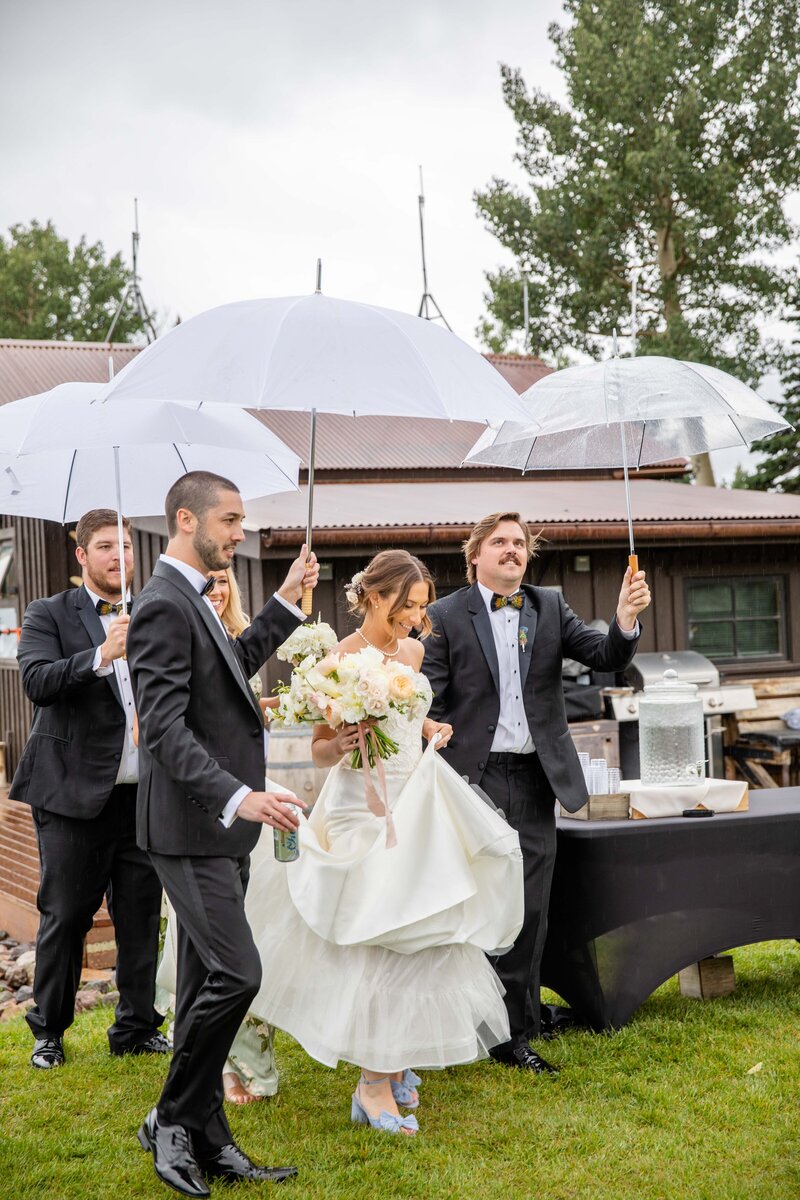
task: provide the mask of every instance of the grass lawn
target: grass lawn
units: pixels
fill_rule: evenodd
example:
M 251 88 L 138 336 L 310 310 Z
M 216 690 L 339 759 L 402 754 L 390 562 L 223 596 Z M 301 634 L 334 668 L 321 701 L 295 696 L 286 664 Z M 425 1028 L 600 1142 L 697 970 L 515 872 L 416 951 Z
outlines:
M 326 1070 L 312 1061 L 287 1037 L 279 1034 L 280 1096 L 231 1112 L 234 1134 L 258 1162 L 298 1165 L 302 1176 L 285 1188 L 293 1197 L 346 1197 L 350 1200 L 535 1197 L 539 1200 L 787 1200 L 800 1197 L 800 944 L 772 942 L 734 951 L 738 991 L 732 996 L 706 1003 L 682 998 L 673 979 L 661 988 L 619 1033 L 610 1036 L 571 1032 L 541 1049 L 563 1072 L 558 1079 L 533 1076 L 487 1063 L 425 1075 L 419 1116 L 422 1132 L 416 1139 L 393 1137 L 349 1124 L 349 1096 L 355 1081 L 355 1069 Z M 110 1016 L 102 1008 L 82 1015 L 66 1036 L 67 1066 L 55 1072 L 35 1072 L 27 1064 L 32 1039 L 21 1017 L 0 1026 L 0 1200 L 118 1200 L 175 1195 L 158 1182 L 134 1135 L 143 1116 L 159 1095 L 164 1060 L 109 1057 L 104 1033 Z M 256 1196 L 271 1185 L 215 1186 L 214 1195 Z

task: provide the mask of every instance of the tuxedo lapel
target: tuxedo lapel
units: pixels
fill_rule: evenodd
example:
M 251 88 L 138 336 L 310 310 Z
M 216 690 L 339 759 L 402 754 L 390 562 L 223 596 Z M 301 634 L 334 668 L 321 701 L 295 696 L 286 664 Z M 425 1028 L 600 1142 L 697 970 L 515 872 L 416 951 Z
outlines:
M 475 631 L 488 666 L 496 689 L 499 695 L 500 689 L 498 659 L 488 611 L 477 584 L 473 584 L 468 595 L 468 606 Z
M 250 703 L 257 711 L 261 720 L 261 710 L 255 698 L 236 655 L 233 646 L 221 624 L 199 593 L 183 575 L 169 564 L 158 561 L 154 567 L 153 574 L 166 579 L 177 587 L 196 608 L 208 631 L 240 687 Z
M 95 647 L 101 646 L 106 641 L 106 633 L 99 615 L 84 586 L 82 585 L 76 590 L 75 603 L 79 617 Z M 113 668 L 111 673 L 104 677 L 120 706 L 124 708 L 115 672 Z
M 534 650 L 534 640 L 537 624 L 538 614 L 527 591 L 523 589 L 524 602 L 519 617 L 519 663 L 521 686 L 524 688 Z

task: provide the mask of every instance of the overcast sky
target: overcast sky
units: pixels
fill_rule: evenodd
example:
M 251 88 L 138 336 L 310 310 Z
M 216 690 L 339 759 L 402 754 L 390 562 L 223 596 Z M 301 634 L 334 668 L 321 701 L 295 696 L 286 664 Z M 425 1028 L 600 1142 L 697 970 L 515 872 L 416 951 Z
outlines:
M 141 282 L 145 301 L 168 323 L 230 300 L 313 291 L 316 258 L 322 259 L 324 292 L 416 313 L 422 294 L 418 220 L 419 164 L 424 168 L 429 288 L 454 331 L 472 343 L 483 310 L 484 272 L 511 260 L 478 219 L 472 195 L 495 175 L 522 182 L 513 162 L 516 126 L 501 97 L 499 63 L 520 67 L 528 84 L 565 98 L 546 29 L 563 14 L 557 0 L 197 0 L 67 0 L 29 0 L 4 5 L 0 30 L 0 232 L 13 223 L 53 220 L 61 236 L 103 241 L 107 251 L 129 255 L 134 196 L 139 197 Z M 723 477 L 741 455 L 720 459 Z M 774 380 L 763 393 L 775 397 Z
M 482 310 L 483 274 L 507 257 L 478 219 L 471 194 L 494 174 L 513 176 L 515 124 L 500 95 L 499 62 L 522 67 L 529 82 L 563 95 L 546 28 L 562 11 L 555 0 L 314 0 L 174 0 L 128 4 L 90 0 L 30 0 L 5 8 L 2 33 L 0 230 L 17 221 L 53 219 L 61 235 L 103 240 L 107 250 L 129 252 L 134 196 L 139 197 L 142 288 L 148 305 L 184 319 L 210 306 L 245 297 L 294 295 L 313 290 L 316 258 L 322 257 L 326 293 L 416 312 L 422 295 L 417 203 L 419 164 L 424 168 L 429 287 L 454 330 L 471 342 Z

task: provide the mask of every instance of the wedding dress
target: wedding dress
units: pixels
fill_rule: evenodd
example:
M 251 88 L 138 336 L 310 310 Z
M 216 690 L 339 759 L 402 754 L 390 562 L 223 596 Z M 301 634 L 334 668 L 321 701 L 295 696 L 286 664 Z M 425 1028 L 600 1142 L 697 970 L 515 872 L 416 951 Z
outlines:
M 275 862 L 268 829 L 253 854 L 246 909 L 263 964 L 263 985 L 251 1008 L 251 1016 L 287 1031 L 317 1060 L 333 1068 L 340 1059 L 385 1073 L 409 1067 L 436 1068 L 476 1060 L 510 1037 L 502 987 L 485 954 L 510 948 L 523 921 L 522 859 L 517 834 L 496 811 L 484 803 L 431 746 L 422 753 L 422 718 L 410 719 L 392 710 L 382 726 L 400 751 L 382 763 L 398 844 L 386 849 L 386 818 L 374 815 L 366 804 L 364 775 L 343 761 L 331 770 L 309 819 L 301 818 L 299 859 L 287 864 Z M 431 696 L 427 678 L 418 674 L 416 684 Z

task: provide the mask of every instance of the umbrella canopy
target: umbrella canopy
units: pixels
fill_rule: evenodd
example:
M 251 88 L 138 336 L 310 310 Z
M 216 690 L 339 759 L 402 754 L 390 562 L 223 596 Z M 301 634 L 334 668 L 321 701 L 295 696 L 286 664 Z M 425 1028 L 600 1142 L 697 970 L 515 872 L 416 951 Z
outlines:
M 320 290 L 320 263 L 316 291 L 313 295 L 238 302 L 212 309 L 188 320 L 151 345 L 105 388 L 110 402 L 165 398 L 200 405 L 213 401 L 253 409 L 310 411 L 309 492 L 306 543 L 311 550 L 317 412 L 485 421 L 527 420 L 527 410 L 506 380 L 482 356 L 450 332 L 422 318 L 360 303 L 325 297 Z M 300 601 L 304 612 L 311 613 L 310 588 Z
M 209 404 L 199 411 L 177 404 L 153 402 L 111 406 L 99 400 L 97 384 L 71 383 L 0 407 L 0 513 L 66 522 L 76 520 L 90 508 L 107 507 L 117 510 L 119 537 L 122 544 L 122 511 L 131 516 L 162 514 L 165 495 L 177 478 L 189 470 L 206 469 L 233 479 L 245 499 L 296 489 L 300 459 L 269 430 L 244 411 Z
M 529 412 L 496 369 L 457 336 L 425 319 L 365 304 L 331 298 L 318 292 L 308 296 L 245 301 L 223 305 L 183 322 L 148 347 L 107 386 L 104 393 L 113 400 L 163 399 L 199 403 L 214 402 L 255 409 L 276 409 L 362 415 L 408 416 L 479 421 L 526 420 Z
M 657 356 L 622 359 L 615 357 L 607 361 L 567 368 L 541 379 L 521 396 L 530 411 L 528 423 L 506 423 L 486 431 L 468 454 L 465 462 L 527 470 L 546 469 L 618 468 L 624 469 L 632 571 L 636 566 L 627 468 L 739 445 L 744 445 L 789 427 L 779 413 L 741 381 L 714 367 Z
M 506 423 L 486 431 L 471 450 L 465 461 L 522 470 L 545 469 L 609 468 L 653 464 L 673 458 L 750 443 L 789 426 L 779 413 L 743 382 L 713 367 L 656 356 L 590 363 L 554 372 L 534 384 L 520 399 L 528 406 L 529 418 L 526 423 Z

